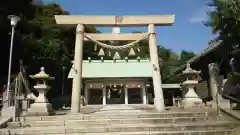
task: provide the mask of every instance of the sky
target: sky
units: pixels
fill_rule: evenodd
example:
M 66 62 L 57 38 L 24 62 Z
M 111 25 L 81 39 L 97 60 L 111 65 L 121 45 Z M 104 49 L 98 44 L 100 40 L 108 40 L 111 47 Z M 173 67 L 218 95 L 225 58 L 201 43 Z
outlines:
M 205 22 L 208 18 L 206 14 L 211 9 L 207 5 L 205 0 L 43 0 L 43 2 L 55 2 L 61 5 L 62 8 L 66 10 L 71 14 L 76 15 L 164 15 L 175 14 L 175 23 L 171 26 L 164 26 L 156 27 L 157 38 L 157 42 L 167 48 L 179 53 L 183 50 L 192 51 L 198 53 L 202 51 L 207 47 L 210 40 L 214 38 L 214 36 L 211 31 L 211 28 L 204 26 L 203 20 Z M 133 31 L 147 31 L 147 27 L 135 27 L 131 28 L 125 28 L 121 29 L 121 33 L 129 33 Z M 109 33 L 113 30 L 110 28 L 97 28 L 103 32 Z

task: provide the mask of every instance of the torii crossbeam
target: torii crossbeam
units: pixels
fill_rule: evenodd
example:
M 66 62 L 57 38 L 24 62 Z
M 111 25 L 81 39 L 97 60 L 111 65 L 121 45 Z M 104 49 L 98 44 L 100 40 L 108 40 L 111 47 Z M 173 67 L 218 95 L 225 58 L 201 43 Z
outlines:
M 174 15 L 155 15 L 137 16 L 88 16 L 70 15 L 72 16 L 66 15 L 56 15 L 55 18 L 57 24 L 91 24 L 97 26 L 105 26 L 109 27 L 114 26 L 148 26 L 149 24 L 153 24 L 156 26 L 165 26 L 172 25 L 174 22 Z

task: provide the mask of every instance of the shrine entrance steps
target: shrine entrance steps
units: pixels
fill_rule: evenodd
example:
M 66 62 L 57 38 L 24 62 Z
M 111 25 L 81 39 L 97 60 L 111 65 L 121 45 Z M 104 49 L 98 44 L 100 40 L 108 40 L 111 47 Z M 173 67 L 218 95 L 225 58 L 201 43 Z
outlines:
M 85 114 L 81 113 L 77 114 L 72 114 L 53 116 L 42 116 L 26 117 L 20 122 L 12 122 L 8 123 L 8 127 L 0 130 L 0 135 L 238 135 L 240 134 L 235 132 L 236 128 L 236 123 L 227 119 L 227 118 L 223 116 L 220 119 L 222 120 L 216 120 L 216 113 L 210 109 L 203 108 L 201 109 L 197 108 L 189 109 L 171 109 L 167 111 L 159 113 L 155 110 L 153 106 L 147 105 L 108 105 L 99 107 L 90 106 L 82 108 L 81 112 L 89 112 Z

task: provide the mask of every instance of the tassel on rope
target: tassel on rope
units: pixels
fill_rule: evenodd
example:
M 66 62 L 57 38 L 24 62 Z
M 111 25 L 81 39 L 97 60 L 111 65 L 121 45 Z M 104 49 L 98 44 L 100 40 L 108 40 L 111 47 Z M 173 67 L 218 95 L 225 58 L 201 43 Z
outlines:
M 133 48 L 131 48 L 129 52 L 128 56 L 135 56 L 136 54 Z
M 139 52 L 141 51 L 139 46 L 137 49 L 138 53 Z
M 107 98 L 110 99 L 111 97 L 111 92 L 109 88 L 108 90 L 108 94 Z
M 97 44 L 95 44 L 94 49 L 94 51 L 97 51 Z
M 105 54 L 103 49 L 101 47 L 98 54 L 98 56 L 104 56 Z
M 115 59 L 121 59 L 119 53 L 117 51 L 114 56 Z
M 108 54 L 108 56 L 111 56 L 111 51 L 109 49 Z

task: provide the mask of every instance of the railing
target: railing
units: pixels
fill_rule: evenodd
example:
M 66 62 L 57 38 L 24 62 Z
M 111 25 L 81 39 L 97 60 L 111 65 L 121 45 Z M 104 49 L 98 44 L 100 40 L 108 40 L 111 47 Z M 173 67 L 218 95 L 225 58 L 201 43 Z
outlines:
M 221 94 L 221 96 L 222 96 L 237 103 L 240 104 L 240 99 L 238 99 L 234 97 L 227 95 Z
M 221 85 L 217 84 L 218 88 L 218 92 L 216 94 L 216 100 L 217 110 L 218 114 L 217 112 L 217 118 L 220 119 L 220 115 L 222 108 L 220 106 L 219 100 L 219 96 L 223 96 L 221 97 L 228 100 L 231 102 L 232 101 L 238 104 L 240 104 L 240 99 L 235 98 L 235 97 L 224 94 L 223 93 L 222 91 L 223 85 Z

